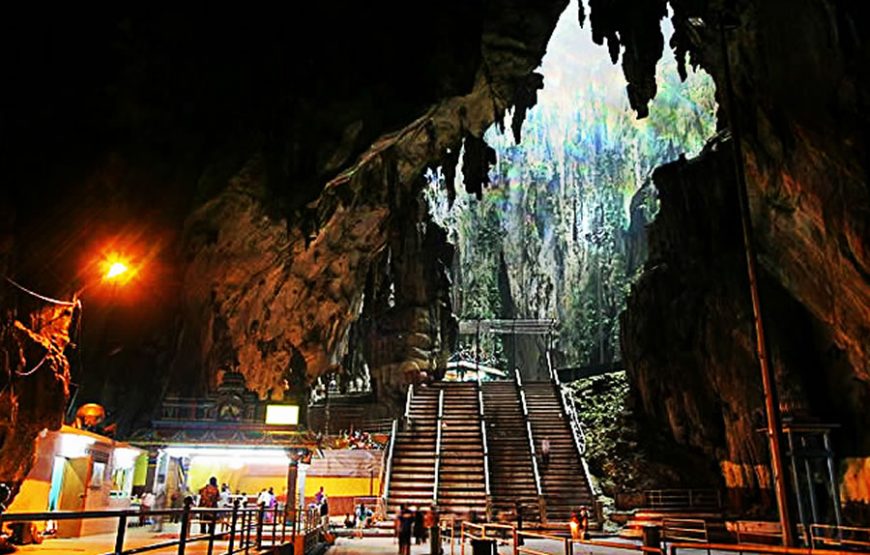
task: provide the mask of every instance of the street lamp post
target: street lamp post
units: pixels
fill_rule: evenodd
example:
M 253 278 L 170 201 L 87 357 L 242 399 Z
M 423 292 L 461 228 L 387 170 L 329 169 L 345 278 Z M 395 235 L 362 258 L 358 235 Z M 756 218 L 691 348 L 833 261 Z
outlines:
M 781 445 L 782 427 L 782 420 L 776 387 L 775 376 L 771 367 L 764 326 L 759 290 L 757 268 L 757 255 L 755 249 L 742 149 L 742 139 L 737 110 L 726 38 L 726 24 L 731 28 L 736 27 L 736 20 L 727 22 L 725 16 L 720 14 L 718 24 L 723 59 L 727 106 L 734 149 L 734 162 L 740 218 L 751 300 L 757 353 L 761 375 L 764 396 L 766 423 L 766 433 L 769 444 L 773 484 L 784 546 L 789 547 L 794 546 L 794 532 L 790 511 Z

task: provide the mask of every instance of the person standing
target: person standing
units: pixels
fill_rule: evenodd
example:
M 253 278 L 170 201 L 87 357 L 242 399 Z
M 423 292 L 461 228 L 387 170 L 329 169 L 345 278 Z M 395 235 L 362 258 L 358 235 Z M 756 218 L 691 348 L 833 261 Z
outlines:
M 217 508 L 220 497 L 220 492 L 218 488 L 217 477 L 211 477 L 208 484 L 199 490 L 199 507 L 212 509 Z M 201 515 L 200 520 L 201 533 L 204 534 L 206 533 L 213 534 L 215 527 L 215 515 L 212 511 Z
M 157 511 L 165 509 L 167 498 L 165 488 L 164 486 L 158 486 L 156 490 L 152 509 Z M 152 532 L 162 532 L 162 530 L 164 515 L 160 514 L 152 515 Z
M 273 487 L 269 487 L 268 491 L 269 497 L 267 507 L 267 522 L 272 523 L 275 519 L 276 515 L 277 499 Z
M 580 535 L 582 540 L 588 540 L 589 538 L 588 527 L 589 529 L 589 514 L 588 510 L 586 506 L 581 506 L 579 516 L 579 529 Z
M 414 512 L 413 535 L 415 539 L 415 545 L 422 545 L 425 536 L 424 519 L 423 511 L 418 507 Z
M 328 499 L 326 495 L 322 496 L 322 501 L 320 505 L 320 509 L 321 523 L 325 531 L 329 531 L 329 510 Z
M 399 555 L 410 555 L 411 549 L 411 539 L 413 526 L 415 518 L 414 513 L 403 507 L 399 519 Z
M 517 499 L 515 502 L 515 514 L 517 526 L 517 531 L 522 531 L 523 527 L 523 511 L 521 502 Z M 518 536 L 517 543 L 519 545 L 524 545 L 524 540 L 522 536 Z
M 430 555 L 441 555 L 442 552 L 440 534 L 439 517 L 436 506 L 432 505 L 429 511 L 426 512 L 424 525 L 428 530 L 430 541 Z
M 544 471 L 548 470 L 550 459 L 550 443 L 549 439 L 545 437 L 542 441 L 541 446 L 541 450 L 542 466 Z
M 148 490 L 142 497 L 140 511 L 140 525 L 144 525 L 153 523 L 152 517 L 149 513 L 153 510 L 155 501 L 155 494 Z
M 580 521 L 580 517 L 576 511 L 572 512 L 569 521 L 569 526 L 572 540 L 582 540 L 582 534 L 580 528 L 581 526 Z

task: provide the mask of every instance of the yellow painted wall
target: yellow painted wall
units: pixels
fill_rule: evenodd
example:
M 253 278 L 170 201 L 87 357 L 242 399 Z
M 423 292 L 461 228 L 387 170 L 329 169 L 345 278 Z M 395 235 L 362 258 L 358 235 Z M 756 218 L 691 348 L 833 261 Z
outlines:
M 21 489 L 7 510 L 11 513 L 18 512 L 40 512 L 48 510 L 48 501 L 51 484 L 47 481 L 32 479 L 27 479 L 22 482 Z
M 322 485 L 328 497 L 360 497 L 372 495 L 379 496 L 380 488 L 380 481 L 376 476 L 374 479 L 357 477 L 331 477 L 307 476 L 305 482 L 305 497 L 312 497 L 316 495 Z M 370 483 L 372 492 L 370 495 Z
M 135 461 L 133 481 L 133 486 L 145 486 L 147 478 L 148 456 L 148 453 L 144 452 Z
M 277 467 L 270 472 L 250 472 L 247 465 L 237 468 L 233 468 L 228 465 L 218 462 L 203 462 L 194 460 L 189 471 L 189 485 L 195 494 L 208 483 L 209 479 L 213 476 L 217 478 L 219 484 L 228 483 L 232 492 L 239 491 L 255 495 L 265 488 L 272 487 L 277 495 L 285 494 L 287 478 L 287 468 Z
M 254 496 L 263 489 L 273 488 L 276 495 L 286 495 L 287 469 L 280 467 L 269 469 L 260 468 L 253 472 L 247 464 L 238 469 L 219 462 L 202 462 L 195 460 L 191 465 L 189 474 L 190 486 L 195 493 L 207 483 L 211 476 L 216 477 L 219 484 L 228 483 L 232 492 L 237 490 Z M 343 497 L 366 496 L 370 495 L 370 488 L 373 495 L 378 495 L 380 491 L 380 481 L 377 476 L 373 479 L 366 477 L 333 477 L 307 476 L 305 480 L 305 496 L 310 497 L 315 495 L 322 485 L 328 496 Z

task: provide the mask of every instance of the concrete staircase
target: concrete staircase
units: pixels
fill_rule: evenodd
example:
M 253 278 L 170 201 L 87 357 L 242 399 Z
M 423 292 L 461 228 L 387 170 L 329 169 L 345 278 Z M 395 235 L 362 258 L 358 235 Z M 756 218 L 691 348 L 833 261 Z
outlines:
M 467 518 L 472 510 L 482 519 L 486 512 L 486 493 L 485 488 L 483 440 L 480 421 L 478 387 L 477 383 L 467 382 L 444 382 L 438 385 L 444 392 L 444 401 L 441 428 L 441 453 L 437 501 L 442 514 L 453 514 L 459 518 Z
M 408 408 L 409 419 L 403 431 L 398 432 L 393 450 L 387 506 L 388 514 L 394 514 L 400 505 L 426 507 L 436 502 L 443 514 L 451 514 L 464 519 L 473 511 L 482 518 L 486 515 L 489 500 L 491 518 L 496 518 L 500 512 L 514 512 L 519 500 L 525 521 L 565 522 L 582 504 L 592 508 L 593 500 L 584 466 L 577 451 L 568 418 L 562 407 L 558 386 L 552 382 L 528 382 L 519 387 L 515 381 L 496 381 L 479 384 L 472 382 L 445 382 L 415 389 Z M 521 391 L 525 398 L 540 477 L 545 513 L 541 514 L 527 427 L 521 400 Z M 481 398 L 487 439 L 490 495 L 487 499 L 483 435 L 481 427 Z M 541 441 L 548 437 L 551 446 L 549 467 L 544 468 L 540 455 Z M 443 391 L 443 403 L 439 419 L 439 397 Z M 440 457 L 437 451 L 440 427 Z
M 439 390 L 434 388 L 417 388 L 410 404 L 410 420 L 404 431 L 398 432 L 393 450 L 393 457 L 390 481 L 389 496 L 387 500 L 387 515 L 395 514 L 400 505 L 411 506 L 430 506 L 433 502 L 435 478 L 435 453 L 438 400 Z
M 583 464 L 577 451 L 568 418 L 561 405 L 560 394 L 554 382 L 527 382 L 523 384 L 541 477 L 542 489 L 546 504 L 546 516 L 548 521 L 567 521 L 571 513 L 583 504 L 591 509 L 593 505 L 593 498 Z M 542 441 L 546 437 L 550 442 L 550 461 L 548 467 L 543 466 L 540 453 Z
M 539 500 L 535 480 L 524 415 L 522 411 L 520 397 L 516 383 L 512 381 L 494 381 L 482 383 L 484 407 L 484 417 L 486 422 L 491 474 L 491 498 L 492 516 L 496 517 L 502 511 L 515 512 L 517 501 L 521 504 L 524 519 L 528 521 L 540 521 Z

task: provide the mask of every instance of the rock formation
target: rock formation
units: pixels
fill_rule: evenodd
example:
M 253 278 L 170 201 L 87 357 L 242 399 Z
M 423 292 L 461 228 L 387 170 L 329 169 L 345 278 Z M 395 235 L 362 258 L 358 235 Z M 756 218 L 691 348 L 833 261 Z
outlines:
M 867 30 L 851 5 L 826 2 L 738 2 L 734 12 L 714 2 L 705 11 L 690 2 L 674 2 L 675 47 L 714 76 L 722 108 L 722 126 L 734 120 L 741 128 L 753 222 L 763 271 L 762 294 L 783 408 L 844 425 L 834 443 L 850 472 L 859 472 L 870 451 L 866 412 L 860 408 L 870 394 L 867 353 L 870 292 L 867 221 L 870 208 L 867 185 L 867 75 Z M 663 424 L 679 443 L 695 446 L 721 461 L 724 484 L 730 489 L 755 492 L 769 486 L 765 441 L 755 430 L 763 424 L 760 387 L 735 202 L 732 149 L 718 140 L 697 160 L 672 164 L 656 173 L 662 211 L 650 230 L 650 258 L 646 272 L 632 294 L 621 332 L 626 365 L 647 413 Z M 735 105 L 728 106 L 720 17 L 733 78 Z M 844 485 L 845 500 L 867 502 Z

